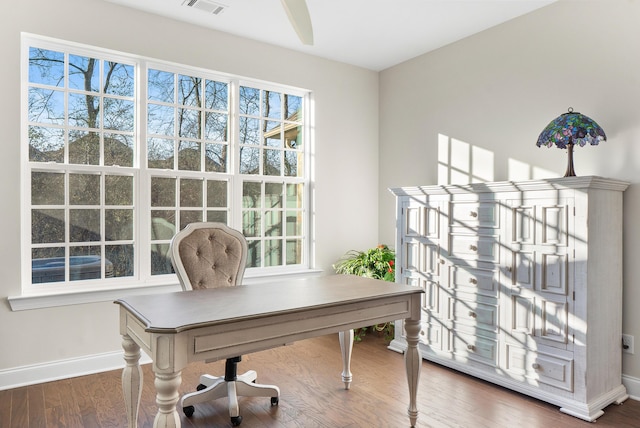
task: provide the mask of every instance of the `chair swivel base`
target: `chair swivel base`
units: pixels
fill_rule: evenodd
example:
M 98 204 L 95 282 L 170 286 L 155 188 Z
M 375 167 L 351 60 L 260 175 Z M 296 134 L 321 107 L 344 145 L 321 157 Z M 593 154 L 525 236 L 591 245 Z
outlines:
M 279 401 L 280 391 L 277 386 L 256 384 L 257 374 L 253 369 L 243 374 L 235 377 L 235 380 L 227 380 L 223 377 L 219 377 L 208 375 L 202 375 L 196 392 L 189 393 L 184 395 L 181 401 L 182 408 L 187 417 L 191 417 L 195 410 L 194 405 L 228 396 L 228 407 L 232 425 L 236 426 L 240 425 L 242 418 L 239 413 L 238 396 L 257 397 L 270 397 L 272 406 L 277 405 Z

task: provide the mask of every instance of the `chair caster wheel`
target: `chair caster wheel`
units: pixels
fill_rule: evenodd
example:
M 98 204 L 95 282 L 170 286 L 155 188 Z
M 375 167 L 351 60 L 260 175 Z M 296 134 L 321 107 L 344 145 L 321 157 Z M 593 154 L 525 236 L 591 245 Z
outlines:
M 273 406 L 278 405 L 279 401 L 279 397 L 271 397 L 271 406 Z
M 199 384 L 196 388 L 197 391 L 200 391 L 207 388 L 207 386 L 203 384 Z
M 194 406 L 186 406 L 188 407 L 184 407 L 183 410 L 184 414 L 188 417 L 190 417 L 194 414 L 195 408 Z
M 231 417 L 231 422 L 233 426 L 238 426 L 241 424 L 242 420 L 242 416 L 238 416 L 234 417 Z

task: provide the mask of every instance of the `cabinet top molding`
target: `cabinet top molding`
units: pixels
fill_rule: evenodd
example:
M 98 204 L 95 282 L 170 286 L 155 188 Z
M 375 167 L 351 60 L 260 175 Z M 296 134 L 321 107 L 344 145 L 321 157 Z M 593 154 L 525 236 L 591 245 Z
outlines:
M 389 188 L 390 192 L 397 196 L 412 196 L 442 194 L 483 193 L 518 191 L 545 190 L 587 189 L 599 189 L 619 191 L 623 191 L 629 186 L 629 182 L 595 176 L 581 176 L 577 177 L 567 177 L 535 180 L 519 181 L 507 181 L 464 184 L 413 186 Z

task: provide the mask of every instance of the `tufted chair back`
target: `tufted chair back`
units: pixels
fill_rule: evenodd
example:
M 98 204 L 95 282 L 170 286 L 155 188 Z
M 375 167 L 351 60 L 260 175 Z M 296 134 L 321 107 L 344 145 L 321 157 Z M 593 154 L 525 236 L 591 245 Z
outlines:
M 247 258 L 247 241 L 241 233 L 221 223 L 205 222 L 189 224 L 174 236 L 170 245 L 170 255 L 173 266 L 184 290 L 234 286 L 242 282 Z

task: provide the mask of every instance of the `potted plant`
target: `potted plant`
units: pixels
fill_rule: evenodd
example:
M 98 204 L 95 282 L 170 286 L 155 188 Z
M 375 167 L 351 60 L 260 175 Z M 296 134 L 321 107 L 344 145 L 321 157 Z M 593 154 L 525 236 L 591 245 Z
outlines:
M 381 244 L 374 248 L 363 251 L 349 250 L 333 267 L 336 273 L 355 275 L 378 279 L 391 282 L 395 282 L 395 251 L 386 245 Z M 372 326 L 354 329 L 354 340 L 361 341 L 366 334 L 367 330 L 375 331 L 384 334 L 385 340 L 390 341 L 394 336 L 394 322 L 389 322 Z

